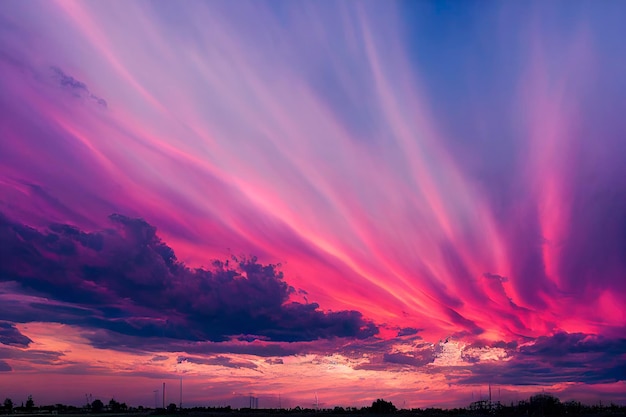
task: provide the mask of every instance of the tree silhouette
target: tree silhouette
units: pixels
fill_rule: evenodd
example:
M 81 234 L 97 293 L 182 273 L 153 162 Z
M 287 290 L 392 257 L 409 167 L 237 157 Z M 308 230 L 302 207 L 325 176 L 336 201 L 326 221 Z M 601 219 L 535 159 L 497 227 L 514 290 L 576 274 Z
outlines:
M 532 413 L 537 413 L 543 415 L 558 415 L 562 414 L 563 407 L 559 399 L 547 393 L 540 393 L 542 394 L 537 394 L 530 397 L 529 404 Z
M 13 403 L 11 399 L 10 398 L 6 398 L 4 401 L 4 409 L 8 412 L 6 413 L 11 414 L 13 409 Z
M 92 402 L 91 407 L 93 412 L 101 412 L 104 408 L 104 403 L 99 399 L 97 399 Z
M 393 402 L 386 401 L 382 399 L 376 399 L 378 400 L 374 401 L 371 407 L 371 411 L 375 413 L 384 414 L 388 414 L 393 413 L 398 410 L 397 409 L 392 403 Z
M 176 412 L 177 408 L 176 404 L 174 403 L 170 403 L 167 407 L 167 409 L 168 413 L 172 414 Z
M 108 407 L 109 405 L 109 410 L 113 412 L 117 412 L 121 411 L 121 404 L 115 400 L 113 399 L 112 398 L 109 402 Z
M 34 402 L 32 398 L 32 395 L 29 395 L 25 406 L 27 410 L 32 410 L 34 407 Z

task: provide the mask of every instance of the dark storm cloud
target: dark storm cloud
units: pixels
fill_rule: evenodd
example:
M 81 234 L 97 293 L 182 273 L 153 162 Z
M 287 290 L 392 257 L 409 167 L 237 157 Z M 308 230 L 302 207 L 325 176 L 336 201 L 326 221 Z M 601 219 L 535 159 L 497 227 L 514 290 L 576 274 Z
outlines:
M 520 348 L 520 353 L 526 356 L 538 356 L 555 360 L 561 360 L 564 355 L 577 355 L 604 354 L 612 356 L 626 355 L 626 339 L 610 339 L 603 337 L 588 335 L 581 333 L 566 333 L 562 332 L 551 336 L 543 336 L 536 339 L 535 343 Z
M 27 347 L 32 341 L 31 339 L 21 334 L 14 324 L 6 322 L 0 322 L 0 343 L 7 345 L 15 346 L 20 347 Z
M 542 336 L 530 343 L 518 346 L 514 343 L 503 343 L 492 345 L 492 347 L 500 347 L 506 350 L 511 359 L 503 362 L 480 362 L 475 358 L 463 356 L 469 362 L 475 362 L 471 370 L 471 376 L 462 378 L 456 382 L 471 384 L 492 382 L 498 384 L 527 385 L 548 385 L 561 382 L 606 383 L 626 380 L 626 339 L 611 339 L 604 337 L 579 333 L 558 333 L 552 336 Z M 483 347 L 477 345 L 471 347 Z
M 157 237 L 155 228 L 142 220 L 116 215 L 109 216 L 115 228 L 88 233 L 70 225 L 54 224 L 43 232 L 0 216 L 0 280 L 18 284 L 16 296 L 6 305 L 0 305 L 2 316 L 13 321 L 54 321 L 110 331 L 98 335 L 94 345 L 115 347 L 117 343 L 108 344 L 103 338 L 116 334 L 136 337 L 128 348 L 135 348 L 148 338 L 155 338 L 194 341 L 224 341 L 232 337 L 291 342 L 343 337 L 363 339 L 378 333 L 378 328 L 355 311 L 322 312 L 316 303 L 304 304 L 289 301 L 289 296 L 294 292 L 274 265 L 260 265 L 255 258 L 222 262 L 216 260 L 210 269 L 191 269 L 177 260 L 173 250 Z

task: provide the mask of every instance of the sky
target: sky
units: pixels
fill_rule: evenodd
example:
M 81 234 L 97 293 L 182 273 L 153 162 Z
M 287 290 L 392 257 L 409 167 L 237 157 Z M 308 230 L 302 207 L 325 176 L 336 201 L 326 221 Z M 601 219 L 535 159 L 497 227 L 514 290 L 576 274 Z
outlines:
M 31 393 L 36 405 L 62 403 L 82 405 L 91 397 L 153 407 L 165 381 L 167 401 L 182 404 L 248 406 L 250 395 L 259 398 L 259 407 L 365 406 L 382 397 L 400 408 L 465 406 L 488 395 L 507 403 L 544 391 L 569 401 L 626 403 L 626 103 L 624 1 L 497 2 L 493 1 L 280 1 L 94 2 L 5 0 L 0 7 L 0 394 L 19 404 Z

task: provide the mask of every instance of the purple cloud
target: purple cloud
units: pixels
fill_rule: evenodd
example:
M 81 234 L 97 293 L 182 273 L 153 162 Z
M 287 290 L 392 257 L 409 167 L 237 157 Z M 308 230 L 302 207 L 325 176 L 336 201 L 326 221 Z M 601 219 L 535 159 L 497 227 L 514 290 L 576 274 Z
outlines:
M 0 359 L 7 359 L 25 361 L 31 364 L 48 365 L 58 364 L 62 361 L 65 353 L 54 351 L 35 349 L 21 349 L 0 347 Z
M 383 356 L 383 361 L 392 364 L 407 365 L 415 367 L 421 367 L 425 365 L 433 362 L 435 358 L 435 352 L 427 349 L 422 351 L 417 354 L 389 353 L 385 353 Z
M 4 361 L 0 360 L 0 372 L 8 372 L 12 371 L 12 369 L 10 365 Z
M 542 336 L 520 346 L 513 342 L 491 344 L 491 347 L 499 347 L 505 349 L 510 359 L 506 361 L 490 362 L 482 362 L 476 358 L 464 355 L 466 360 L 473 363 L 470 376 L 458 378 L 457 383 L 466 384 L 491 383 L 507 385 L 549 385 L 562 382 L 581 382 L 589 384 L 606 383 L 626 380 L 626 338 L 610 338 L 580 333 L 567 333 L 561 332 L 551 336 Z M 468 348 L 480 347 L 480 344 L 468 346 Z
M 234 360 L 230 358 L 222 356 L 204 357 L 200 357 L 180 356 L 176 359 L 178 363 L 186 362 L 195 364 L 206 365 L 210 365 L 221 366 L 231 368 L 241 368 L 256 369 L 257 365 L 249 361 L 239 360 Z
M 416 334 L 421 330 L 419 329 L 418 329 L 410 327 L 406 327 L 399 330 L 397 334 L 398 337 L 407 336 L 411 336 Z
M 178 261 L 173 250 L 156 235 L 156 228 L 141 220 L 114 214 L 111 218 L 114 228 L 88 233 L 70 225 L 55 224 L 42 232 L 0 216 L 1 270 L 2 281 L 17 282 L 21 294 L 37 295 L 41 301 L 31 300 L 22 302 L 19 309 L 9 306 L 0 307 L 7 319 L 18 321 L 57 321 L 142 337 L 160 337 L 196 341 L 208 340 L 221 341 L 237 335 L 251 335 L 247 338 L 277 341 L 303 341 L 344 337 L 361 339 L 375 335 L 378 330 L 374 324 L 366 320 L 356 311 L 322 312 L 316 303 L 304 304 L 289 301 L 289 297 L 295 291 L 285 281 L 275 265 L 260 265 L 255 258 L 214 262 L 211 269 L 191 269 Z
M 59 85 L 72 93 L 75 97 L 92 100 L 99 105 L 105 108 L 108 106 L 106 101 L 90 92 L 85 83 L 78 81 L 73 77 L 64 73 L 61 69 L 53 65 L 50 69 L 54 78 L 58 81 Z
M 21 347 L 28 347 L 32 340 L 20 333 L 13 323 L 4 322 L 0 322 L 0 343 L 7 345 Z

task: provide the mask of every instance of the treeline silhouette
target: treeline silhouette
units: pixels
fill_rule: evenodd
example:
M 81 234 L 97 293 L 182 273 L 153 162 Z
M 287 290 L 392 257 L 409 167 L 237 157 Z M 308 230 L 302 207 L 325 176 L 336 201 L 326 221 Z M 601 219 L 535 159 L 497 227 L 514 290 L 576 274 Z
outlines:
M 6 398 L 0 408 L 0 414 L 109 414 L 122 415 L 129 414 L 152 415 L 172 415 L 207 416 L 230 414 L 250 414 L 263 415 L 286 414 L 365 415 L 387 415 L 392 414 L 422 416 L 584 416 L 626 416 L 626 406 L 613 404 L 603 404 L 599 402 L 593 405 L 584 404 L 578 401 L 561 402 L 557 397 L 546 393 L 532 395 L 529 399 L 507 404 L 482 400 L 471 403 L 468 407 L 447 409 L 431 408 L 398 409 L 392 402 L 378 399 L 368 407 L 340 407 L 317 409 L 296 407 L 267 409 L 245 408 L 234 409 L 229 406 L 221 407 L 196 407 L 180 408 L 172 402 L 165 408 L 130 407 L 113 399 L 106 403 L 97 399 L 81 407 L 61 404 L 36 406 L 32 396 L 28 396 L 27 401 L 16 407 L 11 398 Z

